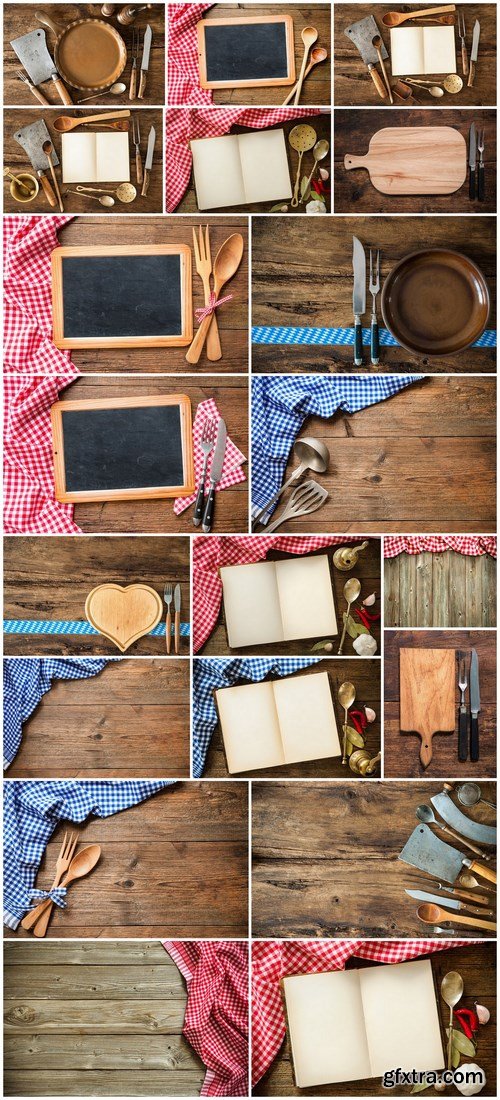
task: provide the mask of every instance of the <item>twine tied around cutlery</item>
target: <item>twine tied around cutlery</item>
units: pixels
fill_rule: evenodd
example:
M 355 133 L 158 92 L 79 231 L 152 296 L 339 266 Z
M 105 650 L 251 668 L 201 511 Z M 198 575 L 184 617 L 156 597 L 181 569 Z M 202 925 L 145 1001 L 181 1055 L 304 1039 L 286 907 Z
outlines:
M 233 298 L 233 294 L 229 294 L 217 300 L 215 293 L 212 291 L 210 294 L 209 301 L 206 306 L 197 308 L 195 311 L 196 319 L 200 325 L 204 319 L 211 314 L 220 306 Z
M 36 908 L 42 901 L 50 900 L 63 909 L 66 908 L 67 902 L 66 903 L 67 887 L 59 886 L 48 891 L 36 889 L 31 890 L 31 898 L 37 900 L 28 906 L 29 910 Z

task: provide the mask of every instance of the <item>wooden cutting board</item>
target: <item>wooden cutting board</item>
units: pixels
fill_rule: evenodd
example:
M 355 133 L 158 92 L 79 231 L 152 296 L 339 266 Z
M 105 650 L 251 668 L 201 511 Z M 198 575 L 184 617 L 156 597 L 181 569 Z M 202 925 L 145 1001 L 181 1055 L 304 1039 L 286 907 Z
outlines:
M 400 648 L 400 733 L 418 733 L 421 738 L 420 758 L 424 769 L 428 766 L 432 758 L 432 738 L 435 733 L 452 733 L 455 729 L 455 703 L 456 657 L 455 650 L 443 649 Z
M 465 181 L 467 172 L 467 155 L 465 139 L 459 131 L 447 126 L 428 127 L 415 127 L 385 128 L 375 133 L 370 141 L 368 153 L 361 157 L 346 153 L 343 166 L 347 169 L 364 168 L 368 170 L 372 185 L 383 194 L 449 194 L 459 189 Z
M 148 633 L 158 624 L 162 616 L 163 606 L 161 598 L 154 589 L 142 584 L 133 584 L 125 587 L 109 583 L 94 588 L 88 595 L 85 606 L 85 612 L 88 620 L 95 629 L 118 647 L 121 652 L 125 652 L 136 640 Z

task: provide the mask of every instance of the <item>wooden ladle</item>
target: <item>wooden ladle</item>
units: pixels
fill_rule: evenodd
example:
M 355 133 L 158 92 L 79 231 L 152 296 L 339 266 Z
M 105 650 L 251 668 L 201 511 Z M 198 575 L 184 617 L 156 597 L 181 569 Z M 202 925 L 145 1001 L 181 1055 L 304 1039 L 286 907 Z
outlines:
M 492 931 L 496 931 L 496 923 L 489 921 L 485 921 L 470 917 L 462 916 L 444 909 L 437 905 L 429 903 L 424 903 L 417 908 L 417 915 L 421 921 L 427 924 L 437 924 L 447 922 L 451 922 L 468 926 L 469 927 Z
M 439 14 L 449 12 L 454 12 L 456 9 L 456 5 L 445 5 L 423 10 L 413 11 L 406 13 L 392 11 L 385 14 L 382 18 L 383 24 L 387 27 L 393 28 L 398 26 L 409 20 L 413 20 L 421 18 L 423 19 L 435 14 Z
M 215 258 L 213 270 L 215 299 L 217 300 L 223 287 L 235 274 L 240 266 L 243 255 L 244 243 L 242 235 L 234 232 L 222 245 Z M 212 312 L 202 320 L 186 355 L 186 360 L 193 364 L 198 362 L 212 319 Z
M 64 207 L 58 182 L 56 176 L 54 166 L 52 160 L 52 156 L 54 152 L 52 141 L 48 140 L 42 144 L 42 149 L 47 158 L 52 180 L 57 197 L 61 213 L 64 213 Z
M 295 93 L 294 101 L 294 105 L 298 105 L 302 89 L 310 49 L 318 39 L 318 31 L 315 27 L 307 26 L 302 31 L 301 36 L 304 47 L 304 54 L 300 74 Z
M 129 109 L 124 109 L 114 112 L 109 112 L 74 118 L 62 115 L 57 117 L 52 124 L 54 128 L 57 132 L 64 133 L 68 132 L 81 125 L 92 122 L 105 121 L 117 118 L 129 118 L 131 113 Z
M 304 82 L 312 70 L 316 65 L 326 60 L 328 56 L 328 51 L 323 47 L 316 47 L 311 51 L 310 60 L 304 74 Z M 292 88 L 283 102 L 281 106 L 286 106 L 295 94 L 297 87 L 297 83 L 293 88 Z
M 84 848 L 73 857 L 68 871 L 61 883 L 61 887 L 66 887 L 76 880 L 85 876 L 91 872 L 98 862 L 101 854 L 101 847 L 95 843 Z M 34 915 L 40 908 L 40 916 L 35 925 L 33 932 L 38 939 L 45 936 L 54 902 L 49 898 L 34 910 Z

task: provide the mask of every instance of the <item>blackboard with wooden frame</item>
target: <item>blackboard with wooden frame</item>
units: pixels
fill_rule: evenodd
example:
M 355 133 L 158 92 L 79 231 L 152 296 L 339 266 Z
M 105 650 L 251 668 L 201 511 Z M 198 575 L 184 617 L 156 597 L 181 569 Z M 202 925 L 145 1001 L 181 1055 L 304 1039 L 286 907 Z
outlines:
M 56 248 L 52 254 L 53 343 L 62 349 L 183 347 L 190 344 L 193 338 L 192 271 L 191 249 L 183 243 L 137 246 L 77 246 Z
M 296 79 L 293 19 L 289 14 L 273 16 L 247 16 L 235 18 L 207 19 L 201 20 L 197 25 L 199 69 L 201 87 L 205 89 L 287 86 L 294 84 Z
M 55 402 L 51 409 L 54 466 L 55 496 L 58 501 L 70 503 L 101 501 L 152 499 L 189 496 L 195 489 L 192 432 L 191 401 L 186 395 L 169 395 L 161 397 L 135 397 Z

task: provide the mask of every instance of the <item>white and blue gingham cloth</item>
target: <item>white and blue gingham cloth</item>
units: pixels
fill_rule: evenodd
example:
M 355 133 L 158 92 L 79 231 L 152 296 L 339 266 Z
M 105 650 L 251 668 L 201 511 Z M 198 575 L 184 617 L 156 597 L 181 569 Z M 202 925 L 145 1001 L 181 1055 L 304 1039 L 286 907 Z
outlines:
M 291 658 L 195 658 L 193 665 L 193 777 L 200 778 L 203 774 L 206 758 L 211 738 L 218 721 L 218 717 L 213 695 L 214 691 L 221 688 L 232 686 L 240 682 L 260 682 L 269 674 L 281 677 L 290 675 L 299 670 L 318 663 L 321 658 Z
M 8 768 L 18 752 L 22 737 L 23 724 L 35 710 L 44 694 L 48 693 L 55 679 L 74 680 L 92 677 L 98 674 L 108 662 L 108 659 L 88 658 L 5 658 L 3 664 L 3 714 L 4 768 Z
M 38 869 L 50 837 L 60 821 L 81 823 L 91 815 L 106 817 L 126 809 L 149 798 L 157 792 L 175 784 L 176 780 L 40 780 L 30 781 L 4 780 L 4 924 L 14 930 L 30 907 L 32 899 L 40 896 L 33 893 Z
M 279 489 L 283 482 L 287 461 L 296 438 L 305 420 L 312 415 L 329 418 L 339 411 L 352 414 L 393 396 L 401 390 L 423 379 L 420 375 L 363 377 L 353 376 L 338 377 L 313 375 L 309 376 L 270 376 L 254 377 L 252 381 L 252 511 L 255 516 Z M 268 510 L 269 516 L 277 505 Z

